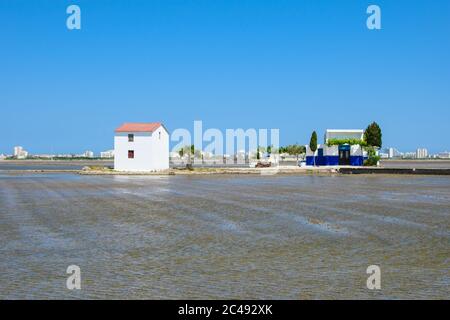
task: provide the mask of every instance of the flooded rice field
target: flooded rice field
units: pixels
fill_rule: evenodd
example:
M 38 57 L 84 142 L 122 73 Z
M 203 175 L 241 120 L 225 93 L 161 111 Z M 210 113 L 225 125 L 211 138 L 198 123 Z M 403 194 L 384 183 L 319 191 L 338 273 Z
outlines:
M 121 298 L 130 299 L 230 299 L 313 299 L 450 298 L 450 177 L 394 176 L 168 176 L 163 177 L 115 176 L 82 176 L 66 174 L 0 174 L 0 298 L 79 299 Z M 66 287 L 66 269 L 70 264 L 81 267 L 81 291 L 69 291 Z M 381 267 L 382 290 L 368 291 L 366 268 L 376 264 Z

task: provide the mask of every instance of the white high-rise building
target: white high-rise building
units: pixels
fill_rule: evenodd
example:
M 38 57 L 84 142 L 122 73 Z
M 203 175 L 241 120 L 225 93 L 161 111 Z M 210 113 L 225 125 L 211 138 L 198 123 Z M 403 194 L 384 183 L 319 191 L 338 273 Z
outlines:
M 24 159 L 28 157 L 28 152 L 25 150 L 24 150 L 22 146 L 18 146 L 14 147 L 14 157 L 18 159 Z
M 428 157 L 428 150 L 425 148 L 418 148 L 416 151 L 416 158 L 419 159 L 424 159 Z
M 389 153 L 388 151 L 389 157 L 389 158 L 393 158 L 394 156 L 394 148 L 390 147 L 392 148 L 389 148 Z
M 13 152 L 14 157 L 16 157 L 22 152 L 23 148 L 24 147 L 19 146 L 15 146 L 14 149 L 14 154 Z
M 388 157 L 391 158 L 396 158 L 401 156 L 401 154 L 396 148 L 390 147 L 391 148 L 387 149 Z

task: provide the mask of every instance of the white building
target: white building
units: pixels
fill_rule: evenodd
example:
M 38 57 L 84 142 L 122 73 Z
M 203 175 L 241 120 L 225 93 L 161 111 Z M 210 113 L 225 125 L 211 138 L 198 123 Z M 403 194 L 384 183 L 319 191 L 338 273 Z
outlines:
M 94 156 L 94 152 L 87 150 L 89 151 L 86 151 L 84 152 L 83 157 L 89 158 L 93 158 Z
M 405 152 L 404 154 L 403 152 L 403 157 L 401 158 L 406 159 L 415 159 L 416 157 L 416 152 Z
M 20 154 L 19 153 L 23 150 L 23 147 L 20 146 L 16 146 L 14 147 L 13 156 L 16 157 Z
M 57 155 L 56 156 L 56 157 L 61 158 L 73 158 L 76 156 L 72 154 L 59 154 Z
M 395 148 L 391 147 L 387 149 L 386 150 L 388 154 L 389 158 L 395 158 L 400 157 L 402 156 L 401 152 L 400 152 Z
M 108 150 L 106 151 L 100 152 L 100 158 L 108 158 L 110 159 L 114 157 L 114 150 Z
M 416 151 L 416 158 L 419 159 L 423 159 L 428 157 L 428 150 L 424 148 L 418 148 Z
M 14 148 L 14 157 L 18 159 L 24 159 L 28 157 L 28 152 L 21 147 L 22 146 L 17 146 L 15 147 Z
M 393 149 L 392 147 L 388 149 L 388 157 L 390 158 L 394 158 L 395 154 L 394 147 Z
M 0 154 L 0 160 L 4 160 L 8 157 L 6 155 L 2 154 Z
M 383 152 L 379 152 L 378 156 L 379 155 L 381 159 L 388 159 L 389 157 L 389 153 Z
M 327 166 L 347 165 L 356 166 L 362 166 L 366 156 L 361 146 L 357 144 L 353 145 L 346 144 L 336 145 L 328 145 L 331 139 L 342 140 L 357 140 L 362 141 L 364 136 L 364 130 L 356 129 L 327 129 L 324 138 L 324 144 L 318 144 L 316 152 L 313 153 L 308 144 L 306 147 L 306 164 L 310 166 L 312 165 Z
M 126 171 L 145 172 L 165 170 L 169 168 L 169 133 L 162 123 L 125 123 L 115 130 L 114 147 L 114 169 L 120 171 Z
M 449 159 L 450 157 L 450 152 L 444 151 L 446 152 L 442 152 L 438 154 L 438 157 L 442 159 Z

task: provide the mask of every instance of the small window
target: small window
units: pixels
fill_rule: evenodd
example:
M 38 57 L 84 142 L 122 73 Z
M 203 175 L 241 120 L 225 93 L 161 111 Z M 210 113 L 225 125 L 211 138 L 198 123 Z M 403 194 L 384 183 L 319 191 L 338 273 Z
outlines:
M 130 159 L 134 159 L 134 150 L 128 150 L 128 158 Z
M 161 140 L 161 132 L 159 132 L 159 140 Z
M 134 142 L 134 134 L 128 134 L 128 141 L 130 142 Z

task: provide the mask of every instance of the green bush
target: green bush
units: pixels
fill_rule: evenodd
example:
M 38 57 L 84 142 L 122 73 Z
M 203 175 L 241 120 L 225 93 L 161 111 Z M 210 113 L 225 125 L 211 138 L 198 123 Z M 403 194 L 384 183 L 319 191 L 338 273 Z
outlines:
M 374 147 L 370 146 L 366 148 L 368 157 L 368 159 L 364 161 L 364 166 L 376 166 L 377 164 L 380 159 L 380 157 L 376 155 L 376 152 Z
M 376 156 L 375 157 L 369 158 L 368 159 L 364 161 L 364 166 L 376 166 L 378 162 L 380 159 L 380 157 Z
M 327 143 L 327 146 L 342 145 L 346 144 L 350 145 L 354 145 L 367 146 L 367 144 L 364 140 L 358 139 L 329 139 Z

